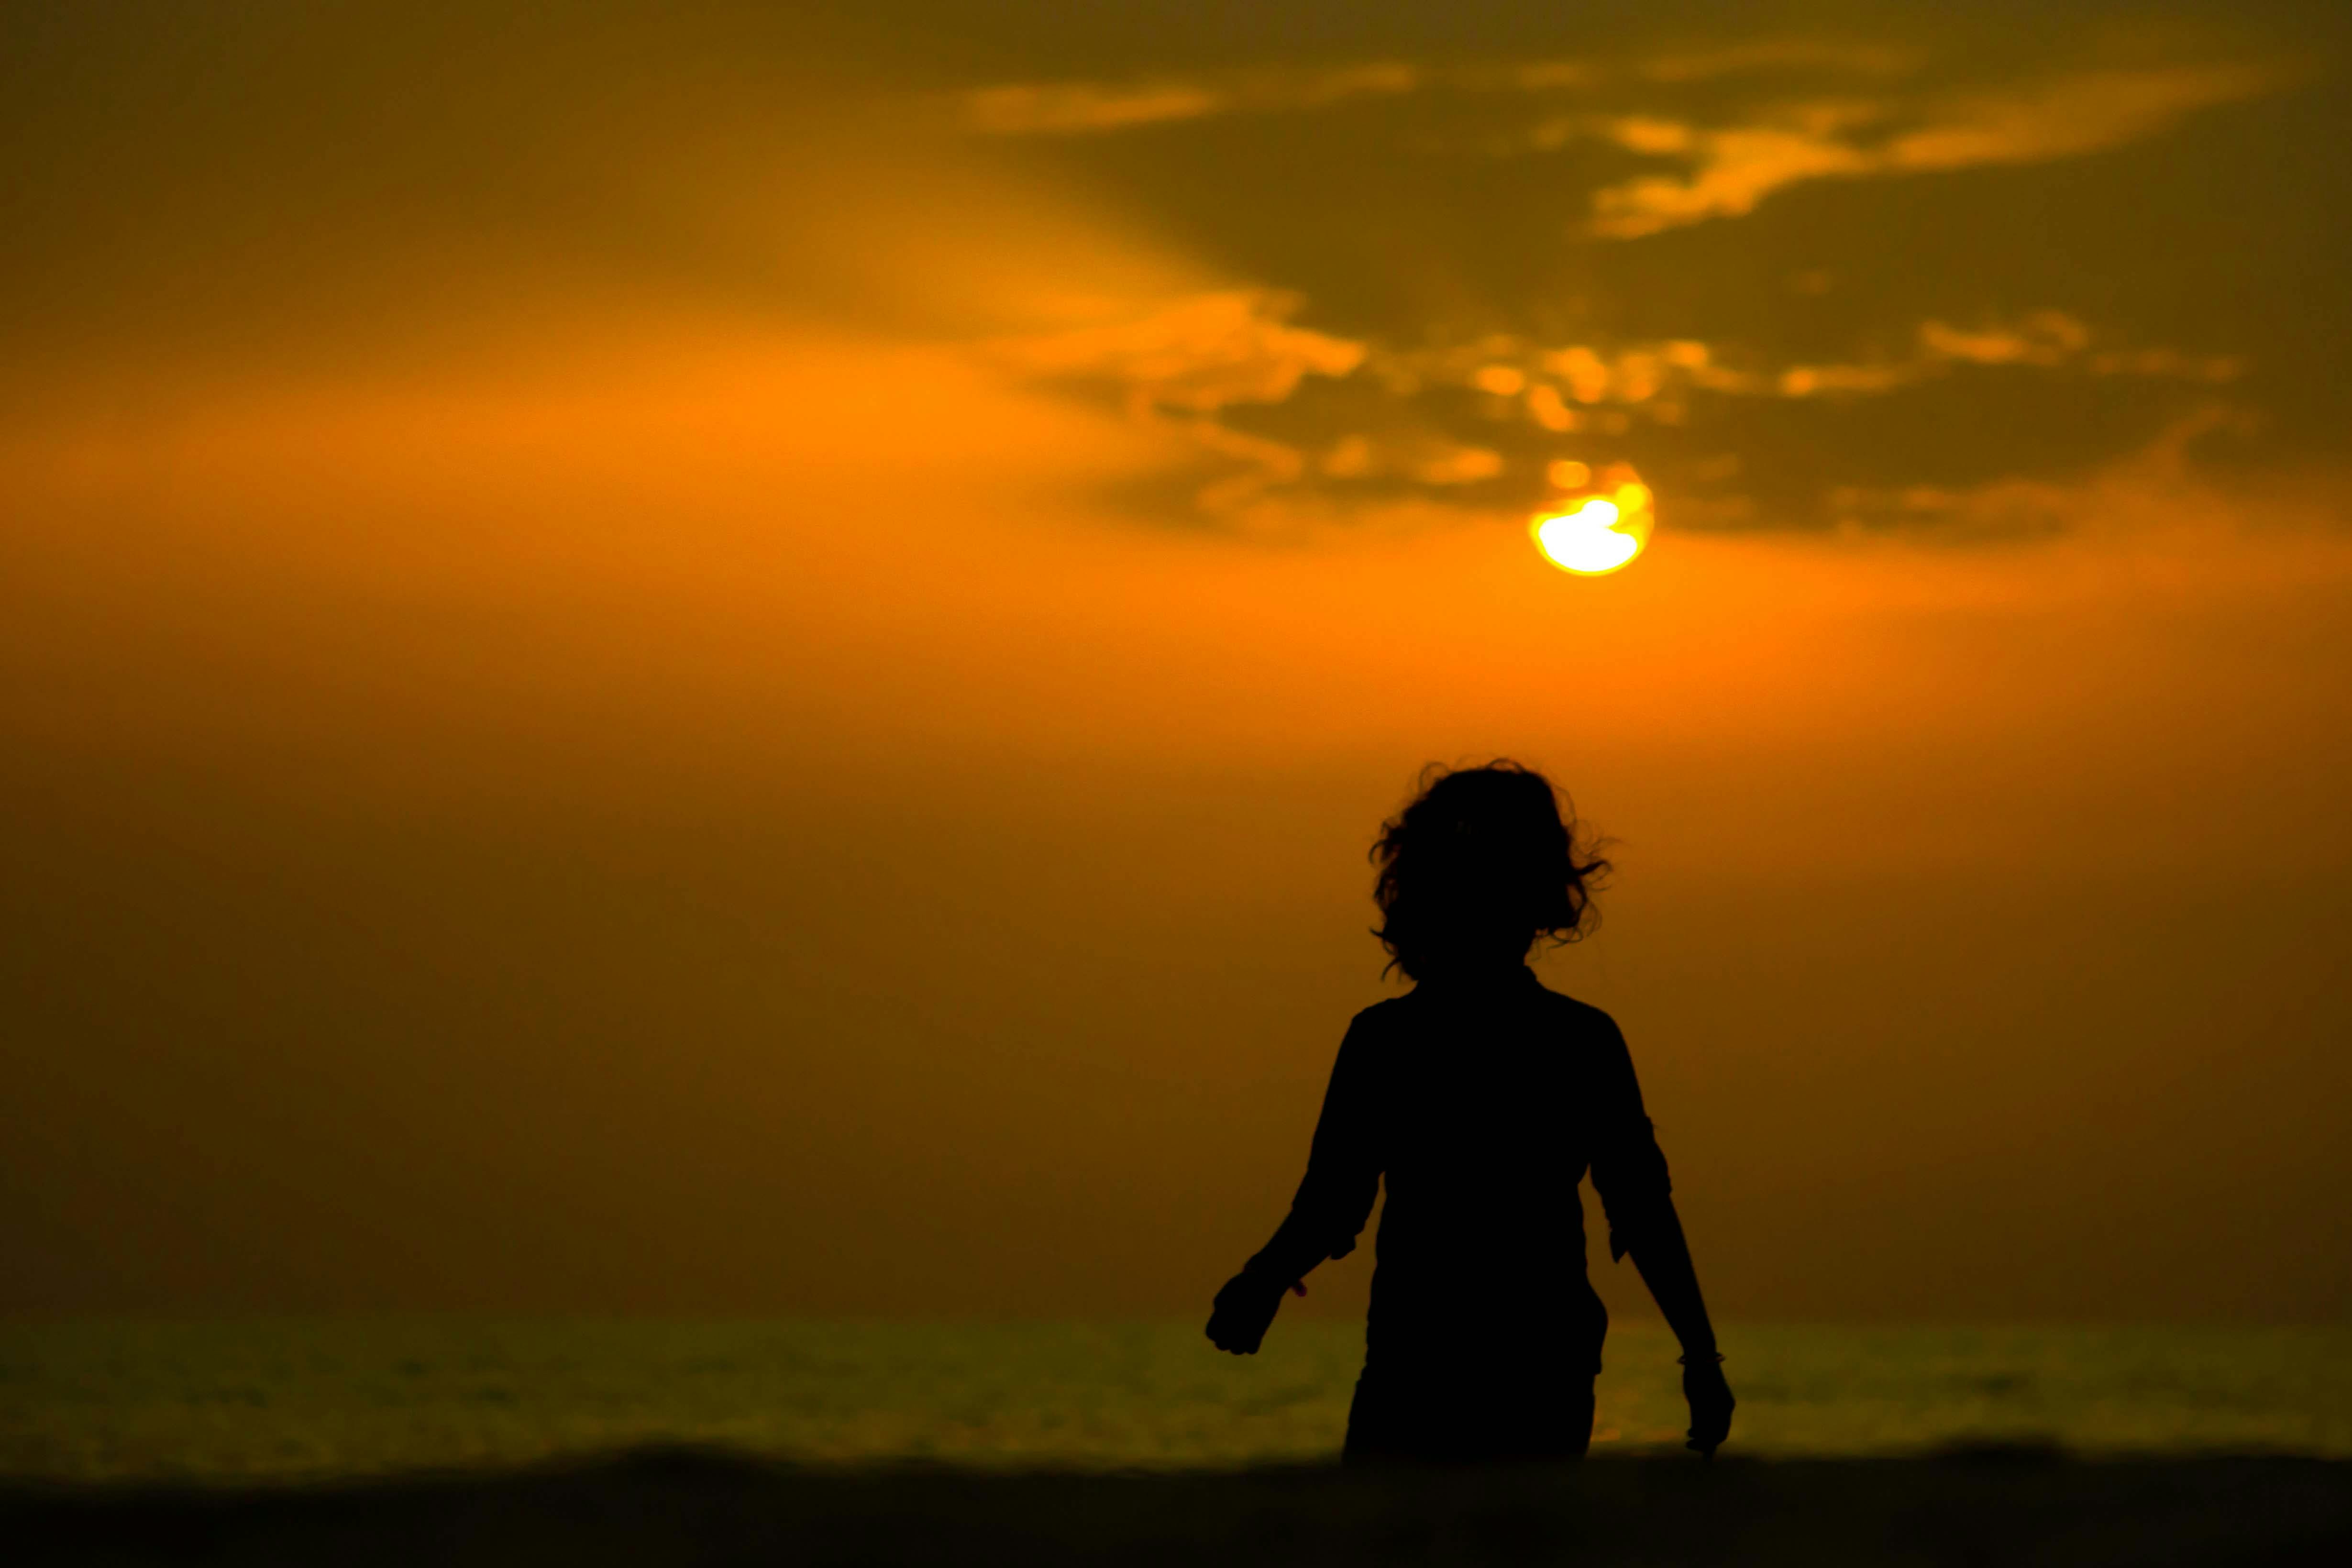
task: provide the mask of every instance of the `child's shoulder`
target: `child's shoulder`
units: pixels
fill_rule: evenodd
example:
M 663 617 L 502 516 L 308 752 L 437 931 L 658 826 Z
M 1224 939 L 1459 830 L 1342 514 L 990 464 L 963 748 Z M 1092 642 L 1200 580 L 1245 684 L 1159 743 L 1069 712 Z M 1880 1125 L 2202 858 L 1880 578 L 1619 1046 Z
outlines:
M 1579 1035 L 1602 1039 L 1622 1038 L 1622 1032 L 1613 1017 L 1603 1009 L 1545 986 L 1538 985 L 1540 1005 L 1555 1026 Z
M 1620 1035 L 1619 1026 L 1605 1010 L 1532 981 L 1528 987 L 1537 1010 L 1552 1026 L 1604 1037 Z M 1417 990 L 1384 999 L 1360 1010 L 1351 1021 L 1350 1033 L 1368 1036 L 1412 1030 L 1427 1010 L 1427 999 Z
M 1388 1045 L 1416 1034 L 1421 1010 L 1413 1005 L 1413 993 L 1407 993 L 1370 1005 L 1353 1015 L 1346 1033 L 1346 1043 L 1366 1051 L 1382 1051 Z

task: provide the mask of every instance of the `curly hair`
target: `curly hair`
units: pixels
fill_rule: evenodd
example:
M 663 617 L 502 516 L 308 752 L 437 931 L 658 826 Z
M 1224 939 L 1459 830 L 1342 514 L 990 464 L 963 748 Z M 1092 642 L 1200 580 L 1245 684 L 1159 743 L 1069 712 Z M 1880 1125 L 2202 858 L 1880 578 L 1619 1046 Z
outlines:
M 1373 932 L 1391 956 L 1391 965 L 1418 981 L 1458 965 L 1521 958 L 1538 935 L 1562 945 L 1584 936 L 1598 918 L 1591 898 L 1611 868 L 1543 773 L 1505 758 L 1480 766 L 1453 770 L 1433 763 L 1421 775 L 1416 797 L 1384 826 L 1370 855 L 1378 870 L 1373 896 L 1383 919 Z

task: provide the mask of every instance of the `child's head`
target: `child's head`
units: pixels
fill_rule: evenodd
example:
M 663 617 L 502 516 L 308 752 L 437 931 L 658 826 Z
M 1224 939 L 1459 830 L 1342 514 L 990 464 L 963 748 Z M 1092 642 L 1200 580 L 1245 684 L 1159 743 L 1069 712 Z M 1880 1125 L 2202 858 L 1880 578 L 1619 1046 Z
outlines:
M 1379 870 L 1374 894 L 1383 920 L 1375 932 L 1402 970 L 1417 981 L 1450 972 L 1517 963 L 1539 934 L 1565 943 L 1583 934 L 1592 915 L 1591 893 L 1609 867 L 1588 845 L 1580 849 L 1573 813 L 1563 814 L 1559 795 L 1542 773 L 1500 759 L 1482 767 L 1451 770 L 1433 765 L 1424 772 L 1419 795 L 1385 826 L 1370 855 Z

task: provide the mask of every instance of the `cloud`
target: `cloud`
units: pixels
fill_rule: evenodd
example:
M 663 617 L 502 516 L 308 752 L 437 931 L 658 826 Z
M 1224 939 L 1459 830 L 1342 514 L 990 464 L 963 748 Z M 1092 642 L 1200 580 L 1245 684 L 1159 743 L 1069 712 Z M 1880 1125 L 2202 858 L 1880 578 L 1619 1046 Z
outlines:
M 2044 310 L 2028 313 L 2011 325 L 1995 321 L 1962 329 L 1935 319 L 1924 320 L 1916 329 L 1915 354 L 1907 358 L 1860 363 L 1807 363 L 1783 367 L 1768 385 L 1782 396 L 1801 397 L 1836 393 L 1883 393 L 1947 374 L 1956 365 L 2065 368 L 2101 376 L 2127 375 L 2219 384 L 2235 380 L 2245 367 L 2235 356 L 2195 355 L 2167 348 L 2093 348 L 2095 334 L 2087 325 L 2062 311 Z M 1756 391 L 1759 387 L 1731 378 L 1717 382 L 1719 391 Z
M 1265 69 L 1204 82 L 1167 80 L 1120 84 L 1079 82 L 1005 85 L 966 92 L 959 101 L 964 123 L 972 130 L 996 135 L 1079 134 L 1120 131 L 1138 126 L 1227 114 L 1321 108 L 1355 99 L 1405 94 L 1423 85 L 1423 74 L 1412 66 L 1391 61 L 1308 71 Z
M 1610 410 L 1647 413 L 1677 423 L 1690 396 L 1701 393 L 1762 398 L 1802 398 L 1829 394 L 1880 395 L 1946 374 L 1958 364 L 2066 369 L 2099 375 L 2137 375 L 2219 383 L 2234 379 L 2244 368 L 2233 356 L 2196 356 L 2170 349 L 2098 346 L 2092 328 L 2063 311 L 2042 309 L 2008 322 L 1996 317 L 1963 329 L 1932 318 L 1917 324 L 1913 351 L 1906 355 L 1861 362 L 1800 363 L 1775 366 L 1734 348 L 1691 339 L 1554 345 L 1499 333 L 1448 347 L 1375 356 L 1375 364 L 1389 380 L 1458 385 L 1518 405 L 1531 422 L 1558 433 L 1585 430 Z
M 2058 364 L 2079 353 L 2090 342 L 2090 331 L 2082 323 L 2060 311 L 2043 310 L 2028 315 L 2014 328 L 1991 327 L 1970 331 L 1957 329 L 1933 319 L 1921 323 L 1917 337 L 1922 350 L 1935 358 L 1988 364 L 2032 363 Z
M 2189 457 L 2193 442 L 2237 422 L 2231 411 L 2210 405 L 2168 423 L 2142 447 L 2099 466 L 2090 473 L 2060 480 L 2007 473 L 1974 485 L 1834 486 L 1822 499 L 1833 531 L 1849 536 L 1901 530 L 1950 541 L 2043 537 L 2063 533 L 2086 515 L 2113 513 L 2117 493 L 2151 497 L 2190 494 L 2198 488 Z
M 1707 219 L 1744 216 L 1776 191 L 1811 179 L 1853 179 L 2052 161 L 2120 146 L 2158 132 L 2193 110 L 2258 95 L 2284 80 L 2278 70 L 2242 63 L 2080 73 L 2026 89 L 1954 99 L 1910 111 L 1895 100 L 1804 102 L 1775 109 L 1750 123 L 1712 128 L 1657 116 L 1622 116 L 1598 122 L 1598 134 L 1632 153 L 1685 162 L 1684 174 L 1643 176 L 1601 189 L 1594 196 L 1591 232 L 1604 237 L 1634 238 Z M 1536 132 L 1536 145 L 1558 144 L 1563 134 L 1557 123 Z
M 1218 519 L 1238 516 L 1273 492 L 1299 485 L 1318 470 L 1299 446 L 1240 429 L 1218 418 L 1234 405 L 1278 405 L 1289 399 L 1307 377 L 1346 378 L 1365 363 L 1369 350 L 1360 342 L 1288 324 L 1303 301 L 1287 291 L 1246 288 L 1193 293 L 1160 302 L 1126 319 L 1055 332 L 999 338 L 981 346 L 984 356 L 1021 378 L 1110 395 L 1139 423 L 1173 430 L 1223 472 L 1192 494 L 1196 511 Z M 1357 472 L 1370 472 L 1377 464 L 1367 447 L 1355 461 Z M 1351 460 L 1343 455 L 1322 471 L 1340 475 Z
M 1278 403 L 1289 397 L 1306 375 L 1343 376 L 1363 363 L 1367 351 L 1362 343 L 1286 324 L 1302 301 L 1296 295 L 1264 288 L 1202 292 L 1165 302 L 1133 319 L 1065 331 L 997 339 L 984 348 L 999 363 L 1035 379 L 1115 386 L 1131 412 L 1144 416 L 1174 411 L 1208 415 L 1234 403 Z
M 2038 480 L 2008 479 L 1992 488 L 1920 483 L 1869 484 L 1839 476 L 1833 424 L 1810 441 L 1829 465 L 1811 503 L 1763 509 L 1741 488 L 1760 464 L 1726 458 L 1724 431 L 1755 425 L 1737 409 L 1778 405 L 1834 405 L 1927 391 L 1958 376 L 2001 375 L 1999 390 L 1958 389 L 1964 398 L 2051 398 L 2063 382 L 2124 376 L 2205 387 L 2233 380 L 2243 368 L 2235 359 L 2115 342 L 2073 315 L 2048 309 L 1957 324 L 1932 317 L 1916 323 L 1906 352 L 1864 360 L 1777 363 L 1748 347 L 1688 339 L 1553 342 L 1498 332 L 1425 347 L 1400 348 L 1297 325 L 1300 297 L 1270 289 L 1233 289 L 1185 294 L 1084 329 L 993 340 L 982 351 L 1003 371 L 1115 403 L 1135 420 L 1178 436 L 1209 471 L 1187 493 L 1193 515 L 1249 527 L 1374 516 L 1402 502 L 1461 510 L 1524 509 L 1559 492 L 1558 472 L 1656 460 L 1675 483 L 1676 515 L 1695 523 L 1949 523 L 1963 532 L 2020 532 Z
M 1777 191 L 1808 181 L 1884 177 L 2077 157 L 2148 138 L 2198 110 L 2255 96 L 2283 84 L 2289 73 L 2275 66 L 2231 61 L 2082 70 L 2037 82 L 1924 99 L 1884 90 L 1753 104 L 1730 115 L 1661 112 L 1659 101 L 1742 79 L 1814 72 L 1879 85 L 1917 70 L 1917 50 L 1834 41 L 1788 39 L 1628 59 L 1558 59 L 1432 67 L 1390 60 L 1312 69 L 1267 68 L 1196 79 L 1007 84 L 967 91 L 955 101 L 965 128 L 991 135 L 1084 135 L 1222 116 L 1317 110 L 1358 100 L 1443 93 L 1480 97 L 1568 96 L 1570 105 L 1496 144 L 1496 151 L 1547 152 L 1597 140 L 1635 154 L 1683 163 L 1681 171 L 1637 175 L 1593 193 L 1590 235 L 1627 240 L 1710 219 L 1745 216 Z M 1632 96 L 1642 107 L 1607 108 Z
M 1900 47 L 1818 39 L 1758 40 L 1717 49 L 1659 56 L 1642 61 L 1638 73 L 1652 81 L 1671 82 L 1706 80 L 1758 71 L 1815 68 L 1873 76 L 1900 76 L 1916 69 L 1923 58 L 1918 50 Z
M 2002 478 L 2061 481 L 2138 446 L 2244 376 L 2248 362 L 2211 321 L 2144 317 L 2141 329 L 2197 343 L 2134 341 L 2099 322 L 2081 258 L 1986 289 L 1958 274 L 1827 299 L 1830 259 L 1866 279 L 1880 230 L 1864 198 L 1768 266 L 1815 305 L 1787 311 L 1777 296 L 1708 310 L 1676 335 L 1675 316 L 1645 306 L 1643 329 L 1611 318 L 1637 293 L 1663 306 L 1714 277 L 1700 250 L 1748 243 L 1734 226 L 1665 253 L 1621 242 L 1753 212 L 1792 185 L 2045 163 L 2147 141 L 2200 110 L 2272 91 L 2294 74 L 2241 52 L 2126 67 L 2063 60 L 2006 79 L 1919 51 L 1807 40 L 1769 40 L 1684 54 L 1348 67 L 991 88 L 959 100 L 962 127 L 996 135 L 1109 136 L 1132 127 L 1343 105 L 1352 117 L 1314 157 L 1349 160 L 1319 191 L 1312 157 L 1278 160 L 1279 176 L 1254 184 L 1246 137 L 1205 139 L 1184 170 L 1233 181 L 1232 204 L 1199 203 L 1194 183 L 1179 211 L 1231 266 L 1262 257 L 1270 286 L 1113 290 L 1129 304 L 1071 330 L 990 342 L 999 368 L 1116 406 L 1190 450 L 1184 472 L 1146 497 L 1150 510 L 1252 522 L 1288 512 L 1348 522 L 1406 502 L 1427 513 L 1503 515 L 1558 499 L 1557 473 L 1632 465 L 1665 497 L 1671 517 L 1731 526 L 1819 528 L 1848 516 L 1954 523 L 1993 506 L 1952 502 Z M 1423 251 L 1465 260 L 1463 297 L 1438 303 L 1414 268 Z M 1105 171 L 1114 179 L 1154 178 L 1112 151 Z M 1622 269 L 1662 268 L 1647 295 Z M 1474 205 L 1456 188 L 1464 163 L 1476 166 Z M 1385 126 L 1401 155 L 1374 156 Z M 2021 294 L 2042 309 L 1990 308 Z
M 1543 93 L 1627 83 L 1692 84 L 1772 70 L 1819 70 L 1874 77 L 1900 76 L 1916 68 L 1917 51 L 1877 45 L 1787 38 L 1628 60 L 1561 58 L 1432 67 L 1391 60 L 1308 68 L 1265 68 L 1200 77 L 1004 84 L 969 90 L 954 100 L 959 117 L 968 129 L 992 135 L 1064 135 L 1117 132 L 1140 126 L 1228 115 L 1314 110 L 1367 98 L 1395 98 L 1435 90 L 1481 94 Z

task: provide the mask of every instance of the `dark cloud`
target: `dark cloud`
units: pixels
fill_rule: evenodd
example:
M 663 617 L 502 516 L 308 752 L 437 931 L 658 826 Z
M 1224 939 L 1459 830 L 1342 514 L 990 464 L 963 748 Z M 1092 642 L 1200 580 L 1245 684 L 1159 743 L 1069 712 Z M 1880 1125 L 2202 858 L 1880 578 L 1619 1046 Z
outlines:
M 1147 211 L 1245 287 L 1149 303 L 1090 331 L 992 351 L 1118 397 L 1137 417 L 1177 424 L 1201 448 L 1199 469 L 1160 489 L 1155 506 L 1225 524 L 1373 510 L 1400 499 L 1475 511 L 1526 510 L 1559 494 L 1558 464 L 1632 464 L 1660 489 L 1664 515 L 1690 526 L 1938 525 L 1963 508 L 1926 498 L 2070 482 L 2190 430 L 2208 458 L 2283 460 L 2265 416 L 2344 398 L 2301 353 L 2291 316 L 2342 318 L 2341 288 L 2287 305 L 2261 287 L 2276 264 L 2344 243 L 2305 233 L 2270 254 L 2243 247 L 2233 222 L 2167 250 L 2149 242 L 2224 199 L 2263 226 L 2294 228 L 2314 198 L 2307 144 L 2322 80 L 2250 41 L 2147 32 L 2024 64 L 1997 50 L 1843 38 L 1729 37 L 1702 47 L 1473 63 L 1410 61 L 987 86 L 953 100 L 965 126 Z M 1249 334 L 1320 354 L 1230 396 L 1172 402 L 1167 387 L 1231 381 L 1236 342 Z M 1146 369 L 1116 347 L 1249 300 L 1265 310 L 1253 325 L 1200 340 L 1197 367 L 1170 338 Z
M 15 367 L 0 398 L 35 412 L 97 367 L 271 354 L 309 373 L 373 355 L 434 363 L 484 339 L 646 308 L 982 342 L 997 364 L 1106 397 L 1185 437 L 1198 461 L 1153 483 L 1154 515 L 1223 526 L 1411 503 L 1478 514 L 1539 505 L 1556 463 L 1635 464 L 1677 525 L 1821 527 L 1855 515 L 1841 498 L 2069 480 L 2199 420 L 2200 452 L 2255 463 L 2326 461 L 2352 405 L 2331 349 L 2346 319 L 2347 117 L 2321 26 L 2288 17 L 2018 19 L 1986 7 L 1902 27 L 1695 6 L 1560 16 L 1538 5 L 1471 6 L 1439 27 L 1410 10 L 1286 5 L 1193 19 L 1146 5 L 1107 18 L 1038 3 L 991 10 L 937 4 L 807 10 L 607 5 L 488 26 L 467 8 L 254 7 L 215 26 L 163 9 L 16 19 L 0 130 L 45 153 L 16 172 L 0 319 Z M 1115 279 L 1129 242 L 1165 274 Z

